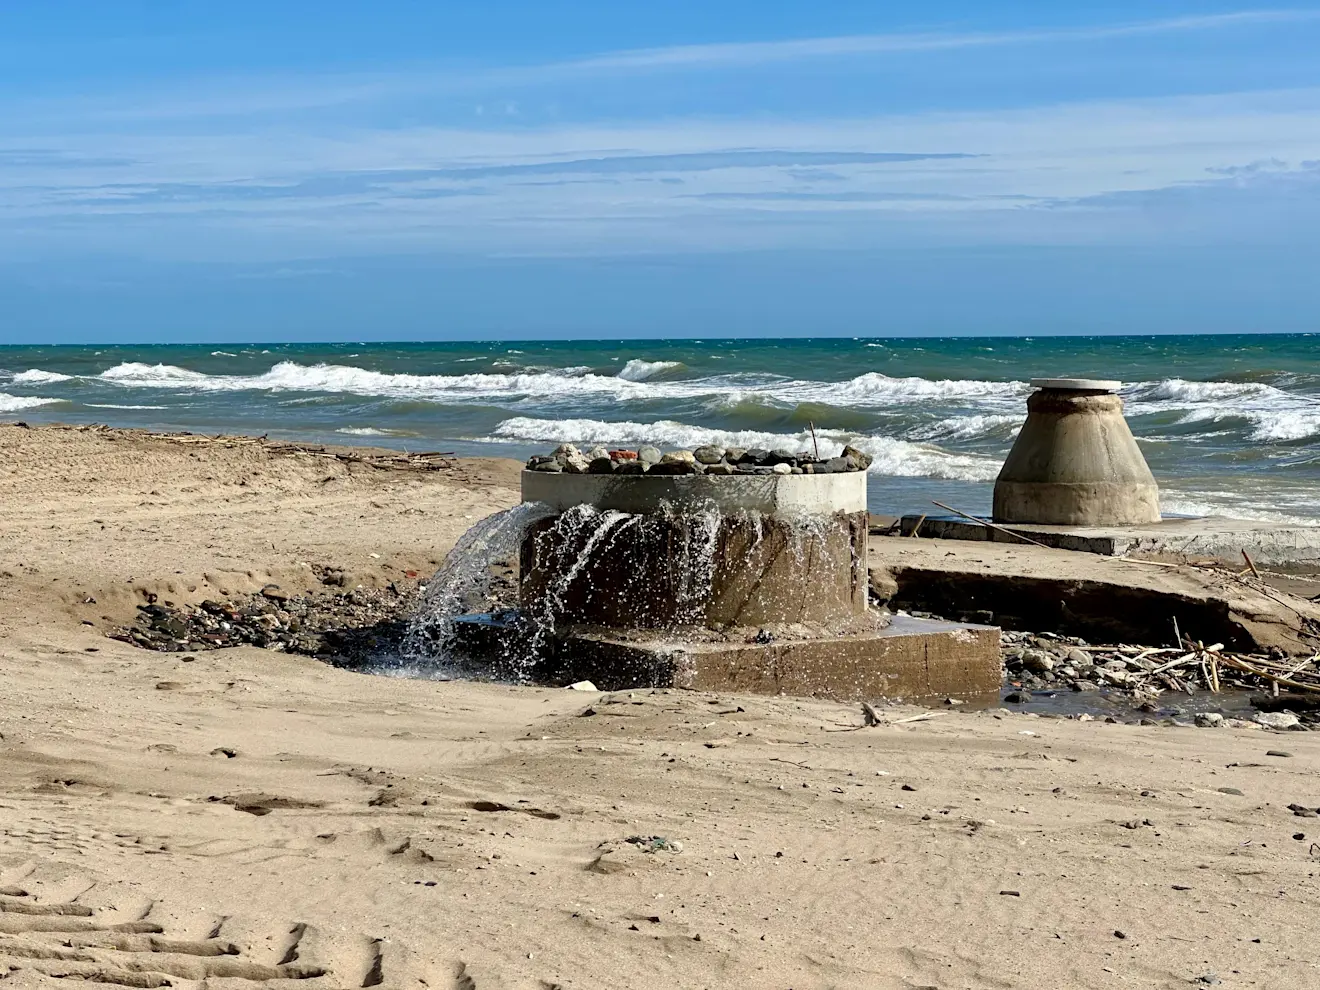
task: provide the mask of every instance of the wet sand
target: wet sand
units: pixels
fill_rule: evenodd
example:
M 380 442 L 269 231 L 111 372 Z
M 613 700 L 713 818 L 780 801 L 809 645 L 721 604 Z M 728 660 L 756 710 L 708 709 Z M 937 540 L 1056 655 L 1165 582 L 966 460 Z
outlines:
M 0 426 L 0 985 L 68 987 L 70 977 L 117 985 L 230 986 L 957 988 L 1185 987 L 1212 973 L 1228 987 L 1320 986 L 1313 944 L 1320 819 L 1293 815 L 1288 803 L 1320 808 L 1320 744 L 1313 733 L 1145 727 L 1002 714 L 884 708 L 885 725 L 864 728 L 860 709 L 815 700 L 654 692 L 606 696 L 551 689 L 374 678 L 254 647 L 183 655 L 148 652 L 104 636 L 152 595 L 182 604 L 277 583 L 291 592 L 315 587 L 315 566 L 339 568 L 369 587 L 431 568 L 473 520 L 517 501 L 517 464 L 466 460 L 439 471 L 397 470 L 244 444 L 175 443 L 121 431 Z

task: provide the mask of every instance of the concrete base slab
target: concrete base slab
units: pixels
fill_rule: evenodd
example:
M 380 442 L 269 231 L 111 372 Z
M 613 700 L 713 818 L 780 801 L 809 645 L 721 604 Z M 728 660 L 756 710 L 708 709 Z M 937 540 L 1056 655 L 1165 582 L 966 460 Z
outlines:
M 1172 645 L 1174 618 L 1184 636 L 1249 654 L 1278 649 L 1299 656 L 1311 656 L 1320 645 L 1320 601 L 1294 595 L 1271 574 L 1267 584 L 1238 567 L 1154 566 L 1139 559 L 1079 553 L 1018 544 L 871 536 L 869 558 L 873 596 L 893 608 L 933 613 L 953 619 L 1020 630 L 1080 636 L 1093 643 L 1129 643 L 1156 646 Z M 1308 598 L 1320 590 L 1320 585 L 1294 575 L 1287 583 L 1310 587 Z
M 1013 524 L 1002 527 L 1049 547 L 1110 556 L 1147 555 L 1169 555 L 1192 559 L 1207 559 L 1241 567 L 1243 550 L 1248 551 L 1256 565 L 1304 570 L 1320 568 L 1320 526 L 1304 526 L 1217 517 L 1166 518 L 1157 523 L 1127 527 L 1095 527 Z M 1021 544 L 1010 535 L 955 516 L 929 516 L 922 521 L 917 535 L 926 538 Z M 911 514 L 900 519 L 899 535 L 910 535 L 921 517 Z
M 751 644 L 663 642 L 657 639 L 625 639 L 607 635 L 576 635 L 562 641 L 556 653 L 556 680 L 590 680 L 603 690 L 658 687 L 820 697 L 843 701 L 890 699 L 929 701 L 951 696 L 966 701 L 996 700 L 1002 679 L 998 628 L 896 616 L 890 626 L 877 632 L 844 637 Z

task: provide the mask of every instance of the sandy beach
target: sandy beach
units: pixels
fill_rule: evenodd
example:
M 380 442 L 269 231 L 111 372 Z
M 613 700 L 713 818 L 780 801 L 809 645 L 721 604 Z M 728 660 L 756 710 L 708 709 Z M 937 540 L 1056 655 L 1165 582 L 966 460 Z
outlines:
M 662 691 L 615 694 L 366 676 L 286 653 L 247 647 L 186 654 L 150 652 L 106 636 L 152 599 L 187 604 L 257 591 L 273 582 L 292 594 L 321 588 L 318 572 L 343 570 L 351 587 L 383 588 L 410 572 L 429 574 L 473 521 L 518 502 L 517 462 L 460 458 L 434 469 L 382 466 L 268 444 L 187 442 L 104 428 L 0 426 L 0 986 L 115 986 L 541 988 L 914 988 L 1320 987 L 1314 942 L 1320 818 L 1296 816 L 1287 805 L 1320 806 L 1320 744 L 1313 733 L 1123 725 L 1013 714 L 890 707 L 869 727 L 856 706 L 804 699 Z

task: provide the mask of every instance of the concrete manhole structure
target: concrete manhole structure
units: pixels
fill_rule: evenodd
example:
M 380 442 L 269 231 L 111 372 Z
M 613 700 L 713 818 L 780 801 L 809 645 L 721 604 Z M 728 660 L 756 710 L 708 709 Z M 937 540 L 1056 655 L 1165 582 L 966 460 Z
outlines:
M 538 679 L 562 682 L 585 679 L 604 689 L 658 686 L 819 696 L 844 700 L 894 698 L 925 700 L 952 695 L 962 699 L 996 697 L 1001 678 L 997 628 L 893 616 L 868 604 L 866 474 L 681 475 L 565 474 L 526 471 L 521 475 L 524 505 L 539 505 L 543 511 L 523 531 L 520 548 L 520 610 L 526 648 L 537 654 Z
M 995 522 L 1076 526 L 1132 526 L 1160 522 L 1159 488 L 1125 420 L 1117 382 L 1086 379 L 1036 379 L 1031 384 L 1038 389 L 1028 398 L 1028 415 L 995 483 L 992 514 Z

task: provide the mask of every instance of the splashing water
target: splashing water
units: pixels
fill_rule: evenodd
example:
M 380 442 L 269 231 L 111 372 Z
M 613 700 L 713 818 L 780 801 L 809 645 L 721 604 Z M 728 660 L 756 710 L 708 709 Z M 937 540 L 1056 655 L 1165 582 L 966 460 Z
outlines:
M 643 548 L 634 580 L 667 584 L 670 594 L 657 593 L 657 612 L 642 606 L 629 611 L 624 625 L 646 628 L 678 628 L 703 625 L 719 567 L 756 570 L 767 565 L 756 562 L 763 546 L 778 547 L 773 554 L 787 553 L 808 573 L 813 559 L 825 551 L 830 523 L 822 518 L 771 518 L 755 510 L 721 511 L 713 501 L 694 507 L 662 503 L 654 513 L 637 514 L 580 503 L 560 513 L 541 502 L 525 503 L 482 520 L 465 533 L 431 581 L 405 640 L 402 662 L 383 672 L 416 676 L 474 676 L 527 682 L 537 662 L 552 652 L 549 648 L 556 633 L 573 624 L 576 604 L 619 591 L 615 587 L 595 587 L 600 563 L 617 554 Z M 491 613 L 495 564 L 517 556 L 530 531 L 535 569 L 547 576 L 547 582 L 517 610 Z M 499 646 L 478 666 L 458 638 L 459 618 L 477 613 L 489 613 L 485 618 L 513 635 L 496 636 Z M 724 545 L 733 531 L 745 534 L 738 546 Z M 658 558 L 645 548 L 665 547 Z
M 460 615 L 486 609 L 492 597 L 494 578 L 492 568 L 498 562 L 517 555 L 527 529 L 554 514 L 554 510 L 543 502 L 526 502 L 486 517 L 464 533 L 429 583 L 421 605 L 410 626 L 403 648 L 404 665 L 422 667 L 437 671 L 462 667 L 462 658 L 454 649 L 454 620 Z
M 549 573 L 560 575 L 538 596 L 535 604 L 524 603 L 525 613 L 530 622 L 528 652 L 534 654 L 543 650 L 564 613 L 566 596 L 596 554 L 608 552 L 622 533 L 639 524 L 643 517 L 615 510 L 600 510 L 589 504 L 581 504 L 572 507 L 559 516 L 553 525 L 536 536 L 536 558 L 545 562 Z

